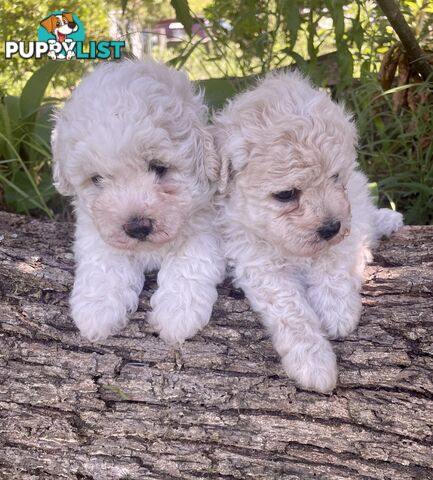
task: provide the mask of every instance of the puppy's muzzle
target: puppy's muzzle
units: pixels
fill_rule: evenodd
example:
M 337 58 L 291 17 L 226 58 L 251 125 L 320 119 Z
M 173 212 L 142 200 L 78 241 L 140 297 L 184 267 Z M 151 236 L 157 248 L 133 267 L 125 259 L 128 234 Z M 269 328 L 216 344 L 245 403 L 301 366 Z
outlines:
M 151 220 L 149 219 L 138 217 L 132 217 L 128 222 L 123 225 L 123 229 L 128 236 L 132 238 L 137 239 L 141 241 L 145 240 L 150 233 L 151 233 L 153 228 Z
M 341 222 L 340 221 L 336 221 L 334 222 L 329 222 L 324 225 L 317 230 L 317 232 L 320 238 L 327 241 L 331 239 L 337 235 L 340 230 L 341 226 Z

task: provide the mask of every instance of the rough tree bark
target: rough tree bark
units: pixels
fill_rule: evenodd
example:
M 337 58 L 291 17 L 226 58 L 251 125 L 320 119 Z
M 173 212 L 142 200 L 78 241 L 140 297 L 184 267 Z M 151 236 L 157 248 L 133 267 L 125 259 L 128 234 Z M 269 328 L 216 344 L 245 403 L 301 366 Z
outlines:
M 301 391 L 286 379 L 268 338 L 241 294 L 227 283 L 222 286 L 210 325 L 176 352 L 148 331 L 145 320 L 155 282 L 154 275 L 147 281 L 137 313 L 123 332 L 97 345 L 81 340 L 68 315 L 67 299 L 73 278 L 73 258 L 71 252 L 71 225 L 34 220 L 0 212 L 1 349 L 0 354 L 0 478 L 9 480 L 52 479 L 285 479 L 433 479 L 432 433 L 433 425 L 432 379 L 433 361 L 432 333 L 433 289 L 433 227 L 408 227 L 378 248 L 363 291 L 364 309 L 361 323 L 355 334 L 343 341 L 334 342 L 340 365 L 339 386 L 331 396 Z

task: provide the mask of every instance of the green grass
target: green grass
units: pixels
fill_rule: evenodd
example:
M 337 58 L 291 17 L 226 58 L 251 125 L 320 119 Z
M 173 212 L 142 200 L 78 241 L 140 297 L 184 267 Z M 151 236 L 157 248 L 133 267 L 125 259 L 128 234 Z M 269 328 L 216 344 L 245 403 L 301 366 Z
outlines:
M 51 218 L 53 213 L 48 203 L 54 196 L 54 190 L 51 179 L 51 160 L 50 137 L 52 125 L 50 120 L 53 112 L 54 103 L 43 103 L 46 89 L 56 72 L 63 66 L 59 63 L 48 62 L 36 71 L 27 82 L 22 91 L 20 96 L 5 96 L 0 99 L 0 202 L 2 206 L 20 213 L 41 213 Z
M 383 92 L 375 79 L 370 79 L 351 91 L 346 97 L 347 104 L 355 114 L 360 136 L 359 158 L 362 167 L 371 180 L 378 183 L 380 207 L 395 204 L 396 209 L 404 213 L 406 224 L 433 224 L 433 104 L 430 90 L 433 85 L 426 82 L 410 86 L 411 94 L 415 94 L 421 99 L 413 110 L 406 108 L 397 112 L 393 110 L 392 99 L 393 92 Z

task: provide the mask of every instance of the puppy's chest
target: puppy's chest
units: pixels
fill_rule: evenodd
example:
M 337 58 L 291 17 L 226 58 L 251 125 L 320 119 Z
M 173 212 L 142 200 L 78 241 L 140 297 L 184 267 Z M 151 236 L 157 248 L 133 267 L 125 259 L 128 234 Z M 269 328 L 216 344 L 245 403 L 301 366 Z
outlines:
M 151 253 L 147 252 L 145 253 L 141 253 L 138 257 L 144 271 L 145 272 L 150 272 L 159 269 L 161 265 L 163 257 L 164 256 L 158 253 Z
M 311 274 L 313 260 L 308 258 L 297 257 L 299 258 L 292 258 L 287 260 L 281 265 L 281 269 L 287 277 L 293 278 L 294 277 L 302 281 L 303 283 L 307 281 Z

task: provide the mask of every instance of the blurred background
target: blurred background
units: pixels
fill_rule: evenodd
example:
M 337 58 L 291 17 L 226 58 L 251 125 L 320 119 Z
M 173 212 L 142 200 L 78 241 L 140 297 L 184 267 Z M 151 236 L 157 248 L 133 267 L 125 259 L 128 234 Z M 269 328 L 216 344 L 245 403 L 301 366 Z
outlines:
M 330 94 L 354 113 L 360 136 L 359 159 L 362 169 L 369 175 L 371 191 L 378 204 L 403 211 L 407 224 L 431 224 L 433 220 L 433 78 L 428 69 L 433 65 L 433 2 L 429 0 L 404 0 L 394 4 L 385 0 L 377 2 L 401 13 L 414 34 L 416 45 L 422 48 L 424 75 L 410 56 L 407 42 L 396 34 L 388 19 L 376 2 L 333 0 L 203 0 L 118 0 L 114 1 L 90 0 L 79 2 L 74 0 L 68 3 L 68 10 L 78 16 L 86 29 L 86 40 L 125 40 L 125 54 L 139 58 L 151 56 L 186 72 L 204 90 L 211 110 L 220 108 L 228 98 L 241 91 L 270 70 L 293 66 L 310 76 L 316 85 L 329 90 Z M 1 51 L 0 66 L 0 209 L 37 216 L 69 218 L 67 203 L 56 194 L 51 184 L 51 167 L 50 137 L 52 110 L 61 105 L 94 62 L 86 60 L 57 61 L 14 58 L 7 61 Z M 0 0 L 1 49 L 7 40 L 35 41 L 40 21 L 59 6 L 49 0 Z

